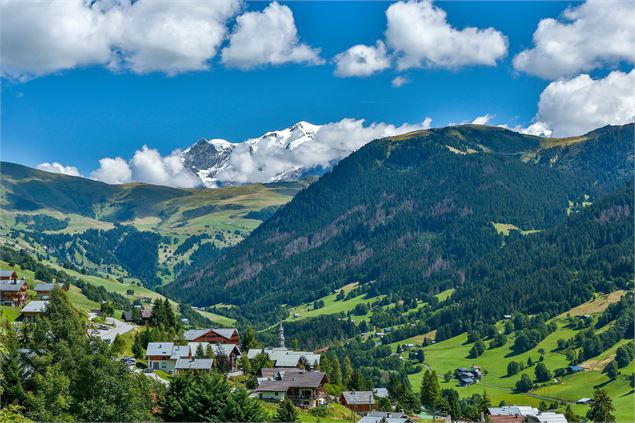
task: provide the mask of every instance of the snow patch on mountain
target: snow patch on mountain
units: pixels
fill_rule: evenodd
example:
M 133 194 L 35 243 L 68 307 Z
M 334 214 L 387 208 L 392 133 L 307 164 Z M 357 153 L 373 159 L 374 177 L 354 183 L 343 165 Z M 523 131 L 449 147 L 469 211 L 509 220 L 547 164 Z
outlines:
M 119 157 L 101 159 L 99 168 L 90 173 L 90 177 L 96 180 L 119 184 L 134 181 L 185 188 L 203 186 L 212 188 L 229 185 L 276 182 L 297 180 L 310 175 L 320 175 L 334 166 L 342 159 L 372 140 L 429 128 L 431 119 L 427 118 L 420 123 L 397 126 L 381 122 L 368 124 L 362 119 L 345 118 L 339 121 L 317 126 L 308 122 L 299 122 L 286 129 L 268 132 L 259 137 L 248 139 L 242 142 L 232 142 L 222 139 L 202 139 L 184 150 L 175 150 L 163 157 L 158 150 L 145 145 L 129 160 Z
M 251 178 L 245 181 L 230 177 L 222 178 L 223 173 L 232 175 L 246 166 L 252 168 L 247 162 L 253 162 L 249 157 L 258 156 L 275 156 L 293 151 L 305 143 L 313 141 L 321 126 L 302 121 L 288 128 L 280 130 L 268 132 L 259 137 L 250 139 L 240 143 L 234 143 L 221 139 L 208 140 L 204 138 L 183 151 L 180 155 L 182 164 L 197 175 L 206 187 L 215 187 L 250 182 L 275 182 L 296 180 L 304 176 L 304 167 L 300 165 L 287 166 L 271 174 L 260 168 L 261 177 Z M 231 159 L 240 157 L 240 164 Z M 252 169 L 243 169 L 247 171 Z

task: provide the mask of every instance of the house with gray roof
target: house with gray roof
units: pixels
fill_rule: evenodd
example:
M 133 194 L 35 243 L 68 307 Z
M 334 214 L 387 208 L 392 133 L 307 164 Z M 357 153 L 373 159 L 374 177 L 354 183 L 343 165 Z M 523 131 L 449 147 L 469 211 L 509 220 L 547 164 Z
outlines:
M 176 362 L 175 367 L 175 371 L 180 373 L 187 372 L 198 373 L 202 372 L 211 371 L 213 364 L 213 359 L 209 358 L 179 358 Z
M 324 404 L 325 400 L 324 384 L 328 382 L 328 378 L 324 372 L 316 371 L 306 371 L 302 372 L 292 372 L 288 374 L 284 372 L 279 372 L 273 379 L 261 380 L 258 387 L 255 392 L 261 400 L 270 401 L 281 401 L 286 398 L 294 402 L 295 405 L 302 408 L 312 408 Z
M 387 388 L 383 388 L 379 387 L 381 388 L 374 388 L 373 391 L 374 395 L 378 398 L 389 398 L 389 396 L 390 396 Z
M 53 290 L 56 286 L 59 286 L 63 288 L 63 285 L 62 285 L 55 283 L 41 283 L 37 285 L 36 285 L 34 289 L 37 295 L 38 299 L 42 300 L 46 300 L 50 299 L 51 294 Z
M 254 359 L 258 354 L 266 353 L 270 360 L 274 362 L 274 367 L 283 367 L 288 368 L 299 367 L 301 364 L 308 365 L 309 370 L 315 368 L 320 362 L 320 354 L 304 351 L 295 351 L 282 347 L 275 348 L 255 349 L 250 349 L 247 353 L 249 360 Z
M 0 270 L 0 280 L 17 280 L 18 276 L 16 272 L 13 270 Z
M 174 344 L 173 342 L 150 342 L 147 347 L 146 354 L 147 366 L 152 369 L 165 371 L 169 373 L 173 372 L 176 364 L 176 358 L 173 358 Z
M 11 279 L 13 280 L 0 280 L 0 305 L 3 305 L 19 307 L 23 306 L 26 302 L 26 298 L 28 286 L 24 280 Z
M 21 312 L 22 316 L 30 318 L 42 315 L 45 312 L 48 305 L 48 301 L 44 301 L 34 300 L 35 301 L 30 301 L 27 305 L 22 308 Z
M 344 391 L 340 396 L 339 401 L 341 404 L 355 412 L 362 413 L 367 413 L 371 411 L 374 407 L 375 403 L 374 394 L 372 391 Z
M 414 423 L 414 421 L 406 414 L 398 412 L 393 412 L 371 411 L 366 416 L 361 418 L 357 423 Z
M 146 354 L 147 363 L 149 368 L 163 370 L 170 373 L 180 370 L 177 367 L 179 360 L 188 360 L 196 358 L 196 354 L 200 347 L 206 353 L 211 350 L 213 357 L 198 357 L 209 359 L 218 364 L 220 370 L 227 371 L 235 371 L 237 368 L 237 361 L 241 354 L 237 345 L 229 344 L 213 344 L 206 342 L 190 342 L 185 345 L 178 345 L 173 342 L 150 342 L 147 347 Z M 185 361 L 181 363 L 185 367 Z M 182 370 L 188 370 L 184 368 Z

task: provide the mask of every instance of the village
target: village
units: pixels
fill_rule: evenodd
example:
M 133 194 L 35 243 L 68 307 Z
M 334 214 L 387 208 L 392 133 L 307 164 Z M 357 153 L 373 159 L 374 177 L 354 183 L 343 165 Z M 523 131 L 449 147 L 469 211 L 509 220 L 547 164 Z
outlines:
M 286 347 L 283 322 L 277 326 L 277 345 L 241 351 L 241 337 L 238 328 L 187 328 L 179 338 L 148 342 L 144 348 L 143 357 L 134 358 L 126 355 L 119 359 L 134 373 L 142 374 L 158 383 L 169 386 L 171 375 L 184 373 L 199 374 L 206 372 L 221 372 L 231 379 L 238 379 L 245 376 L 244 361 L 264 363 L 258 371 L 254 384 L 248 387 L 250 397 L 269 403 L 279 403 L 288 400 L 300 409 L 309 410 L 335 403 L 350 410 L 350 420 L 362 423 L 413 423 L 427 417 L 440 422 L 451 422 L 450 416 L 423 409 L 420 414 L 409 415 L 401 411 L 383 411 L 387 402 L 391 410 L 397 405 L 385 387 L 377 387 L 371 390 L 343 391 L 337 395 L 327 393 L 325 386 L 330 382 L 327 373 L 320 370 L 321 352 L 294 350 Z M 66 286 L 53 283 L 38 283 L 31 287 L 12 270 L 0 270 L 0 295 L 1 305 L 20 309 L 20 322 L 37 318 L 45 312 L 52 292 L 56 287 L 66 291 Z M 100 316 L 102 310 L 95 310 L 87 316 L 92 323 L 87 334 L 112 344 L 116 337 L 141 328 L 152 320 L 152 309 L 143 307 L 140 300 L 131 311 L 123 311 L 121 320 L 107 316 Z M 516 423 L 527 422 L 550 423 L 567 423 L 564 414 L 544 411 L 525 405 L 502 405 L 498 407 L 490 407 L 482 415 L 482 420 L 497 423 Z M 457 368 L 452 375 L 459 387 L 480 383 L 482 369 L 476 364 L 469 368 Z M 188 327 L 189 321 L 183 317 L 180 322 Z M 404 344 L 404 351 L 414 345 Z

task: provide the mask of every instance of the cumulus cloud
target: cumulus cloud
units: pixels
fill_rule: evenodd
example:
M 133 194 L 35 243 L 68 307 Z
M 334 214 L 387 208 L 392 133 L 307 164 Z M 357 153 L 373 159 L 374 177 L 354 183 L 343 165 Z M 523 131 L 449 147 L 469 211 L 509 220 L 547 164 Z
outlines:
M 405 77 L 397 75 L 391 82 L 392 86 L 398 88 L 410 82 L 409 81 L 409 80 Z
M 443 9 L 434 6 L 430 0 L 422 1 L 402 1 L 391 5 L 386 12 L 387 19 L 386 44 L 396 53 L 398 70 L 421 67 L 456 68 L 472 65 L 483 65 L 492 66 L 496 65 L 496 61 L 507 54 L 507 39 L 502 33 L 492 28 L 481 29 L 473 27 L 467 27 L 463 29 L 456 29 L 447 22 L 446 13 Z
M 592 79 L 588 74 L 583 74 L 571 79 L 560 80 L 550 83 L 541 94 L 538 105 L 538 111 L 535 116 L 532 124 L 526 127 L 519 125 L 511 127 L 505 124 L 499 126 L 530 135 L 564 137 L 582 135 L 594 129 L 608 125 L 620 125 L 635 122 L 635 69 L 627 73 L 615 70 L 604 78 L 598 79 Z
M 113 158 L 104 158 L 99 160 L 100 168 L 90 173 L 90 178 L 110 184 L 123 184 L 131 181 L 132 177 L 132 171 L 127 161 L 120 157 Z
M 602 79 L 592 79 L 588 74 L 583 74 L 569 80 L 561 80 L 550 83 L 540 95 L 536 120 L 553 131 L 554 136 L 569 136 L 582 134 L 599 127 L 611 124 L 616 125 L 629 123 L 635 121 L 635 69 L 627 73 L 615 70 Z
M 488 114 L 484 114 L 486 115 L 479 116 L 474 119 L 473 118 L 472 124 L 481 125 L 487 125 L 495 116 L 496 115 Z
M 237 17 L 235 26 L 229 38 L 229 45 L 222 49 L 222 61 L 226 66 L 248 69 L 265 65 L 279 65 L 287 63 L 296 63 L 319 64 L 324 62 L 319 55 L 319 50 L 299 41 L 296 25 L 291 9 L 276 2 L 273 2 L 261 12 L 249 12 Z
M 635 63 L 635 8 L 632 1 L 589 0 L 580 6 L 567 9 L 560 20 L 550 18 L 541 20 L 533 35 L 534 47 L 523 51 L 514 58 L 513 63 L 516 70 L 552 80 L 562 77 L 569 77 L 581 72 L 587 72 L 605 65 L 620 62 Z
M 141 149 L 137 150 L 131 160 L 127 161 L 120 157 L 99 159 L 100 167 L 91 173 L 90 178 L 112 184 L 118 184 L 135 181 L 181 188 L 191 188 L 201 185 L 201 180 L 182 164 L 178 149 L 167 156 L 163 156 L 156 150 L 144 145 Z
M 365 120 L 347 118 L 337 122 L 322 125 L 315 135 L 314 140 L 305 142 L 293 150 L 280 149 L 274 150 L 265 149 L 253 151 L 245 144 L 239 144 L 234 151 L 227 166 L 216 175 L 219 180 L 241 183 L 254 182 L 268 182 L 274 177 L 284 172 L 301 168 L 305 169 L 328 168 L 351 153 L 374 139 L 401 134 L 430 127 L 431 119 L 427 117 L 423 122 L 416 124 L 405 124 L 398 126 L 381 122 L 365 125 Z
M 209 60 L 214 57 L 226 34 L 226 22 L 240 10 L 240 0 L 205 1 L 193 0 L 174 1 L 170 0 L 140 0 L 133 3 L 128 0 L 122 0 L 120 6 L 109 10 L 109 28 L 104 29 L 111 32 L 112 43 L 120 50 L 112 66 L 119 68 L 123 67 L 137 73 L 142 73 L 158 71 L 171 75 L 182 72 L 207 69 Z
M 81 0 L 43 2 L 12 0 L 1 0 L 0 5 L 1 23 L 0 27 L 2 75 L 19 78 L 27 74 L 35 76 L 79 66 L 108 63 L 111 56 L 111 44 L 107 33 L 102 30 L 108 17 L 101 12 L 96 4 L 90 5 Z
M 195 0 L 172 1 L 168 0 L 98 0 L 92 1 L 80 0 L 42 1 L 1 0 L 0 5 L 2 50 L 2 75 L 18 79 L 23 79 L 82 66 L 101 65 L 120 70 L 130 70 L 137 73 L 144 73 L 157 71 L 172 75 L 181 72 L 206 69 L 226 36 L 228 20 L 240 11 L 240 0 L 199 1 Z
M 497 61 L 507 54 L 507 38 L 500 32 L 492 28 L 481 29 L 472 27 L 461 29 L 454 28 L 447 20 L 446 11 L 433 5 L 431 0 L 394 2 L 386 11 L 387 25 L 385 33 L 385 43 L 378 40 L 375 46 L 357 45 L 335 56 L 336 69 L 334 73 L 338 76 L 368 76 L 388 68 L 394 60 L 398 70 L 423 67 L 455 69 L 472 65 L 495 66 Z M 398 87 L 403 78 L 397 77 L 393 85 Z
M 341 77 L 360 76 L 365 77 L 389 68 L 391 65 L 390 59 L 387 55 L 385 44 L 381 41 L 377 41 L 375 46 L 360 45 L 356 45 L 341 53 L 337 54 L 334 58 L 336 66 L 335 75 Z
M 76 167 L 72 166 L 65 166 L 57 162 L 50 163 L 48 162 L 37 164 L 36 168 L 40 170 L 48 172 L 68 175 L 73 176 L 81 176 L 80 172 Z

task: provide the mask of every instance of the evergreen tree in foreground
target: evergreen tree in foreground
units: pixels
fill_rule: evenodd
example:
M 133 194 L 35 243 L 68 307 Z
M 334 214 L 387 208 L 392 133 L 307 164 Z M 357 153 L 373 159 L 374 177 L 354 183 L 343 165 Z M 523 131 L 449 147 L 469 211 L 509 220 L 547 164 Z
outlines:
M 297 408 L 289 399 L 285 399 L 278 405 L 274 419 L 275 422 L 287 422 L 285 423 L 297 422 L 299 419 L 299 412 Z
M 610 398 L 605 390 L 599 389 L 594 392 L 593 399 L 594 401 L 590 409 L 587 414 L 587 418 L 596 423 L 605 423 L 614 422 L 615 418 L 613 414 L 614 410 L 611 398 Z

